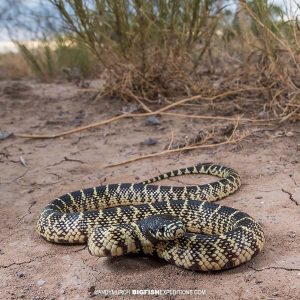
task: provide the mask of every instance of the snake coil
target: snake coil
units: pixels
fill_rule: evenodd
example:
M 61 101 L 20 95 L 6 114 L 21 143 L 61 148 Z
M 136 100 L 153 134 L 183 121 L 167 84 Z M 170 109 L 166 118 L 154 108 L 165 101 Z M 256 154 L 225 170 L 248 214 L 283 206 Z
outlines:
M 234 192 L 240 187 L 241 183 L 238 173 L 231 168 L 211 163 L 206 163 L 165 173 L 140 183 L 131 183 L 111 184 L 75 191 L 64 195 L 50 202 L 43 210 L 37 224 L 37 232 L 48 241 L 56 243 L 87 243 L 90 253 L 97 256 L 118 256 L 130 253 L 137 253 L 141 252 L 152 255 L 157 255 L 169 262 L 186 269 L 203 271 L 222 270 L 234 267 L 248 261 L 262 250 L 265 240 L 263 231 L 260 225 L 247 214 L 233 208 L 216 204 L 212 202 L 223 198 Z M 186 174 L 207 174 L 222 177 L 219 181 L 201 185 L 180 186 L 172 186 L 154 185 L 153 183 L 163 179 Z

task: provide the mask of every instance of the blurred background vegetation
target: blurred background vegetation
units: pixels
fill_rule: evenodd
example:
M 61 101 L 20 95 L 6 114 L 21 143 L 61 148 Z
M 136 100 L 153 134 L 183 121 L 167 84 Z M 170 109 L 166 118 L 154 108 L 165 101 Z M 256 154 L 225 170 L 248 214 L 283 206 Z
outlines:
M 39 11 L 34 13 L 27 11 L 27 16 L 31 21 L 28 30 L 35 29 L 36 35 L 32 38 L 39 43 L 35 44 L 23 42 L 15 36 L 15 28 L 24 26 L 25 21 L 15 17 L 26 15 L 21 5 L 15 6 L 15 15 L 8 14 L 3 10 L 0 16 L 6 23 L 7 30 L 18 49 L 18 53 L 7 53 L 0 55 L 0 79 L 34 77 L 47 82 L 60 79 L 86 79 L 100 77 L 102 73 L 107 75 L 103 94 L 120 97 L 125 100 L 137 100 L 156 104 L 166 99 L 172 101 L 181 97 L 188 97 L 199 94 L 209 97 L 234 89 L 249 90 L 244 99 L 257 99 L 264 104 L 264 111 L 275 117 L 300 119 L 300 23 L 297 19 L 297 9 L 299 14 L 300 5 L 296 2 L 279 5 L 267 0 L 249 1 L 190 0 L 48 0 L 40 2 Z

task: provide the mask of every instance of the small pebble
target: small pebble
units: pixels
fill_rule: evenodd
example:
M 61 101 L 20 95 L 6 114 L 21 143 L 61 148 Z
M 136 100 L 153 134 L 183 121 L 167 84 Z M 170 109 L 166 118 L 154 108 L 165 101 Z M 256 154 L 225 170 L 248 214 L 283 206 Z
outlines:
M 288 231 L 288 236 L 292 238 L 295 238 L 296 236 L 296 232 L 292 231 L 290 231 L 289 233 Z
M 150 138 L 146 139 L 143 143 L 145 145 L 149 146 L 156 145 L 157 144 L 157 140 L 152 138 Z
M 122 113 L 127 114 L 125 113 L 130 113 L 134 112 L 138 110 L 138 107 L 136 105 L 132 104 L 133 105 L 123 106 L 122 109 Z
M 160 125 L 161 123 L 159 119 L 153 116 L 149 116 L 151 117 L 148 117 L 146 121 L 146 125 Z
M 18 278 L 21 278 L 25 276 L 25 274 L 21 272 L 17 272 L 16 275 Z
M 37 280 L 36 285 L 39 287 L 43 286 L 46 282 L 46 281 L 42 279 L 38 279 L 40 280 Z
M 0 140 L 5 140 L 7 138 L 12 136 L 12 133 L 11 133 L 4 131 L 0 131 Z

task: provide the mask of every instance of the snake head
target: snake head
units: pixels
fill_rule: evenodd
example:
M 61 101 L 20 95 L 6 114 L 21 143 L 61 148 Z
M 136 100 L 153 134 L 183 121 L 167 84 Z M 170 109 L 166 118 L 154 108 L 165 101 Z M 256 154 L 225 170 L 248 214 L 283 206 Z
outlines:
M 144 236 L 152 242 L 164 241 L 173 240 L 183 237 L 186 231 L 185 226 L 182 221 L 178 218 L 170 215 L 153 215 L 155 216 L 150 216 L 138 222 Z

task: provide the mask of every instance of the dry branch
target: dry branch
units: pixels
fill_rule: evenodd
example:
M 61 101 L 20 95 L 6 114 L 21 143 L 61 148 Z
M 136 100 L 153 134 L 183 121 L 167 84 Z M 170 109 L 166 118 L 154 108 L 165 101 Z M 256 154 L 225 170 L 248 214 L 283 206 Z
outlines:
M 234 121 L 237 119 L 232 117 L 217 116 L 195 115 L 182 114 L 178 113 L 166 112 L 165 111 L 171 108 L 182 105 L 184 103 L 195 100 L 202 99 L 212 101 L 224 97 L 245 91 L 252 90 L 254 89 L 241 89 L 227 92 L 211 97 L 203 97 L 199 95 L 197 96 L 186 98 L 166 106 L 162 108 L 157 110 L 144 113 L 134 113 L 125 114 L 113 117 L 106 120 L 101 121 L 93 123 L 73 129 L 54 134 L 15 134 L 16 137 L 26 138 L 41 139 L 45 139 L 56 138 L 79 132 L 85 130 L 93 128 L 107 124 L 121 119 L 139 117 L 146 117 L 156 115 L 167 115 L 176 117 L 187 118 L 203 119 L 210 120 L 221 120 Z M 240 117 L 240 121 L 244 122 L 265 123 L 269 121 L 277 121 L 281 118 L 275 118 L 267 120 L 260 120 L 256 119 L 244 118 Z
M 224 141 L 225 142 L 220 142 L 220 143 L 203 145 L 189 146 L 177 149 L 168 149 L 160 152 L 144 155 L 127 160 L 119 163 L 109 165 L 105 168 L 118 166 L 130 163 L 136 161 L 149 158 L 175 153 L 183 151 L 198 149 L 212 148 L 217 147 L 222 145 L 233 144 L 237 143 L 241 141 L 247 137 L 251 135 L 251 133 L 247 133 L 238 138 Z

